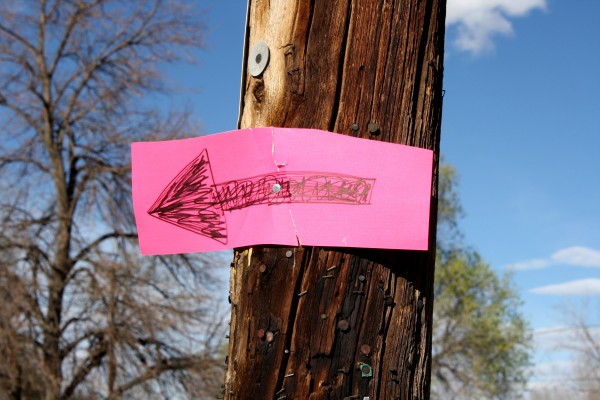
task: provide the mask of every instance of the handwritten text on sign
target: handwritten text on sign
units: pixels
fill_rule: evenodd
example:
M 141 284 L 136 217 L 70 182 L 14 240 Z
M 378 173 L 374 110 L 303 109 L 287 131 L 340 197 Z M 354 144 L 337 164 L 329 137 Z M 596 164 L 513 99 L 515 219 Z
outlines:
M 189 139 L 159 142 L 142 142 L 132 144 L 133 189 L 134 207 L 142 254 L 166 254 L 217 250 L 261 244 L 300 245 L 427 250 L 428 241 L 429 213 L 433 153 L 428 150 L 350 137 L 317 130 L 277 128 L 254 128 Z

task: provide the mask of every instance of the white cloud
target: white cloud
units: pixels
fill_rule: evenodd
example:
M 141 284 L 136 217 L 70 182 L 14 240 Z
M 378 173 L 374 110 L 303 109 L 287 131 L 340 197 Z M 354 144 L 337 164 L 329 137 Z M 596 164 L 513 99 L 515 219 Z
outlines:
M 475 53 L 479 53 L 485 50 L 493 49 L 492 36 L 497 35 L 510 35 L 514 32 L 509 18 L 523 17 L 533 10 L 546 8 L 546 0 L 448 0 L 446 23 L 448 27 L 456 25 L 458 35 L 454 43 L 459 50 Z
M 600 295 L 600 279 L 592 278 L 576 280 L 559 284 L 550 285 L 534 288 L 530 290 L 532 293 L 554 295 Z
M 596 267 L 600 268 L 600 251 L 582 246 L 575 246 L 559 250 L 554 253 L 547 258 L 540 258 L 517 262 L 507 265 L 507 268 L 513 270 L 521 270 L 540 269 L 559 264 L 563 265 L 591 267 Z
M 551 257 L 554 262 L 563 264 L 593 267 L 600 267 L 600 251 L 599 251 L 584 247 L 576 246 L 560 250 L 554 253 Z
M 526 261 L 518 262 L 508 265 L 507 268 L 514 270 L 520 270 L 541 269 L 549 266 L 550 264 L 549 260 L 545 259 L 534 259 Z

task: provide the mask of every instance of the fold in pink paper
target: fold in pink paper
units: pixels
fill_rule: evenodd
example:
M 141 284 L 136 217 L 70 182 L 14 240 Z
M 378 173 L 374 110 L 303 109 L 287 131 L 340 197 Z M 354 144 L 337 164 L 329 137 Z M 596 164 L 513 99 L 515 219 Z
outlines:
M 152 255 L 210 251 L 264 244 L 421 250 L 428 249 L 428 242 L 433 156 L 433 151 L 413 147 L 355 138 L 318 130 L 279 128 L 253 128 L 188 139 L 158 142 L 138 142 L 132 144 L 132 172 L 134 208 L 142 255 Z

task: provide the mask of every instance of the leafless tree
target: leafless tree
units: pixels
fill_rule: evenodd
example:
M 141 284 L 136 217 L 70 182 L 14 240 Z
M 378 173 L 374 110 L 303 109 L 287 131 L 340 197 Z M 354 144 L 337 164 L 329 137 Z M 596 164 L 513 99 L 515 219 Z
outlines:
M 530 391 L 531 400 L 555 400 L 567 398 L 575 400 L 594 400 L 600 398 L 600 329 L 598 309 L 599 303 L 594 304 L 590 298 L 584 296 L 575 300 L 566 301 L 558 307 L 564 324 L 553 328 L 543 330 L 535 335 L 541 335 L 542 340 L 538 351 L 548 351 L 556 353 L 560 359 L 542 369 L 537 383 Z
M 216 315 L 207 295 L 210 286 L 209 259 L 197 255 L 177 258 L 140 258 L 138 254 L 131 202 L 129 148 L 131 141 L 174 137 L 188 132 L 186 113 L 168 113 L 153 107 L 149 96 L 167 89 L 160 71 L 161 65 L 190 58 L 190 51 L 202 44 L 203 31 L 196 3 L 166 0 L 32 0 L 0 2 L 0 117 L 3 139 L 0 144 L 0 267 L 0 398 L 20 399 L 127 398 L 169 397 L 174 394 L 196 398 L 206 397 L 214 378 L 222 376 L 214 356 L 221 332 L 212 319 Z
M 568 305 L 562 310 L 568 325 L 568 330 L 560 347 L 571 352 L 574 369 L 568 373 L 577 396 L 572 397 L 584 400 L 600 399 L 600 326 L 597 322 L 599 316 L 598 312 L 600 303 L 593 305 L 589 298 L 585 298 L 581 303 Z M 595 309 L 596 315 L 593 314 Z

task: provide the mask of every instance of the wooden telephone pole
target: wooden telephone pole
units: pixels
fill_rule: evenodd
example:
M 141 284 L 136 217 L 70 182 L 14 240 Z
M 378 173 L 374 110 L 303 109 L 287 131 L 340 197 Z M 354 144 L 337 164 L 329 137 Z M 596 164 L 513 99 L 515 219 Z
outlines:
M 270 399 L 425 399 L 429 398 L 437 189 L 437 176 L 435 172 L 430 228 L 430 250 L 426 252 L 339 248 L 299 247 L 256 247 L 237 250 L 231 272 L 231 292 L 232 314 L 225 398 L 257 400 Z M 248 70 L 243 78 L 240 128 L 264 126 L 314 128 L 359 137 L 433 149 L 438 157 L 442 102 L 445 0 L 284 0 L 278 1 L 250 0 L 247 27 L 246 60 L 256 42 L 264 41 L 270 52 L 269 66 L 255 77 Z

